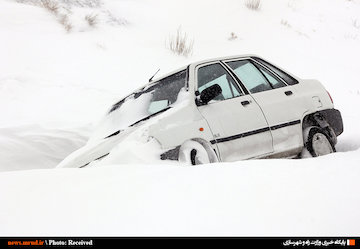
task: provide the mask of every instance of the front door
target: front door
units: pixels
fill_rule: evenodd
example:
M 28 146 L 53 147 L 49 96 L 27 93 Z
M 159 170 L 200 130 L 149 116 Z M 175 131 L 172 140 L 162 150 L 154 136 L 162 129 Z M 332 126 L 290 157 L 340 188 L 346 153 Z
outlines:
M 273 153 L 272 137 L 266 120 L 259 106 L 249 94 L 245 95 L 229 72 L 224 68 L 220 62 L 211 63 L 199 66 L 196 71 L 197 85 L 197 89 L 200 93 L 205 89 L 217 83 L 222 89 L 222 93 L 207 104 L 198 106 L 199 111 L 208 123 L 214 137 L 211 143 L 216 144 L 220 153 L 220 157 L 222 161 L 233 161 L 257 157 L 268 154 Z

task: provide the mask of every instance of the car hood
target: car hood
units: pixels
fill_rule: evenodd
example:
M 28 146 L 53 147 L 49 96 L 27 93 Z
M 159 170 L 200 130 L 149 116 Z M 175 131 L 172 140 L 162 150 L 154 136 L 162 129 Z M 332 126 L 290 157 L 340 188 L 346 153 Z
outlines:
M 136 140 L 144 143 L 148 142 L 151 135 L 149 130 L 155 126 L 159 125 L 162 121 L 162 120 L 177 114 L 179 109 L 186 107 L 189 103 L 189 98 L 184 95 L 179 102 L 161 111 L 137 120 L 127 125 L 119 124 L 117 114 L 111 115 L 107 115 L 97 127 L 85 146 L 72 153 L 61 162 L 57 167 L 60 168 L 77 168 L 84 167 L 94 162 L 101 160 L 109 155 L 115 147 L 119 147 L 118 144 L 121 143 L 128 138 L 132 140 Z
M 74 152 L 64 159 L 56 168 L 81 168 L 93 163 L 101 160 L 109 155 L 115 147 L 121 143 L 129 137 L 133 140 L 138 140 L 143 142 L 147 142 L 149 135 L 148 136 L 149 127 L 160 120 L 165 114 L 166 109 L 162 111 L 149 116 L 137 121 L 124 129 L 119 130 L 113 129 L 117 127 L 115 126 L 110 129 L 106 129 L 98 130 L 95 135 L 90 138 L 86 145 Z
M 134 127 L 126 130 L 119 131 L 112 134 L 105 138 L 96 140 L 90 141 L 84 146 L 74 152 L 64 159 L 56 168 L 81 168 L 89 165 L 89 164 L 104 158 L 104 157 L 108 156 L 111 150 L 133 132 L 138 128 Z

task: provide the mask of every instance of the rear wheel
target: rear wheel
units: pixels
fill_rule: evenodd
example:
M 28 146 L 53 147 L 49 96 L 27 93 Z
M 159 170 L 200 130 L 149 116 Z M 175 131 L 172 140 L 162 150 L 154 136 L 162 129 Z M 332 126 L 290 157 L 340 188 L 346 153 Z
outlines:
M 316 157 L 336 152 L 334 145 L 332 141 L 324 130 L 318 127 L 314 127 L 310 129 L 305 146 L 307 151 L 311 154 L 312 157 Z
M 197 165 L 218 162 L 218 160 L 216 154 L 212 148 L 205 142 L 201 141 L 189 140 L 180 146 L 179 153 L 179 161 L 188 165 Z

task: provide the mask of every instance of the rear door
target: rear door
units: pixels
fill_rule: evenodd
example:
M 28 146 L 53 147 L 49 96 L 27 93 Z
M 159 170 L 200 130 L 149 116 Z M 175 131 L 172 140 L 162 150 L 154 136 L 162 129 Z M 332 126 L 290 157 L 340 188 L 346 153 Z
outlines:
M 266 120 L 259 106 L 250 94 L 246 94 L 241 89 L 232 74 L 219 61 L 208 64 L 204 64 L 197 67 L 195 76 L 197 80 L 196 88 L 200 93 L 208 87 L 217 84 L 222 88 L 222 93 L 208 104 L 198 106 L 199 111 L 207 121 L 215 138 L 210 142 L 217 145 L 222 161 L 233 161 L 261 156 L 268 154 L 273 152 L 272 137 Z
M 262 65 L 250 59 L 243 60 L 227 61 L 225 63 L 232 69 L 240 81 L 244 85 L 261 108 L 268 122 L 273 138 L 274 153 L 283 153 L 288 154 L 297 153 L 302 146 L 303 140 L 302 136 L 301 121 L 300 119 L 304 112 L 303 100 L 297 94 L 293 86 L 287 84 L 269 69 Z

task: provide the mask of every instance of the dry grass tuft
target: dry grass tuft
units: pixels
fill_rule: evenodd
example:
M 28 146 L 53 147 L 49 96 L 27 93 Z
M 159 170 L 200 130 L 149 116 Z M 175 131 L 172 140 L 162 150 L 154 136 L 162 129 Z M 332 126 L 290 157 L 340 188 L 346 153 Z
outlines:
M 352 26 L 357 29 L 360 29 L 360 22 L 359 24 L 357 19 L 353 19 L 352 22 Z
M 291 28 L 291 26 L 287 20 L 283 19 L 282 19 L 280 23 L 284 26 L 288 28 Z
M 233 32 L 231 32 L 230 35 L 231 36 L 227 39 L 230 41 L 234 40 L 238 38 L 237 35 Z
M 51 12 L 55 14 L 59 14 L 58 13 L 60 7 L 58 3 L 50 0 L 41 0 L 41 6 Z
M 245 0 L 245 5 L 248 9 L 255 10 L 259 10 L 261 6 L 261 0 Z
M 90 26 L 94 27 L 97 23 L 98 25 L 98 15 L 94 14 L 89 14 L 85 16 L 85 19 L 89 25 Z
M 177 30 L 177 31 L 176 35 L 170 36 L 169 39 L 168 44 L 168 48 L 175 53 L 179 55 L 182 55 L 186 57 L 190 55 L 192 55 L 193 51 L 194 40 L 189 40 L 187 34 L 182 32 L 181 28 L 180 26 Z
M 73 26 L 69 20 L 69 19 L 68 15 L 64 14 L 60 14 L 62 15 L 59 15 L 58 19 L 60 24 L 62 24 L 67 32 L 70 32 L 73 28 Z

